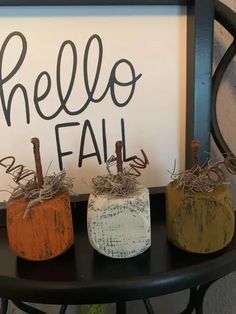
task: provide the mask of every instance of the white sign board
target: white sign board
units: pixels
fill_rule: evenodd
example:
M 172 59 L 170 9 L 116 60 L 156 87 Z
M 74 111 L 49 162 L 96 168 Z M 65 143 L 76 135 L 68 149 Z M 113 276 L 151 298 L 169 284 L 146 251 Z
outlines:
M 44 174 L 52 161 L 49 173 L 57 172 L 64 167 L 68 176 L 74 178 L 74 191 L 79 194 L 88 193 L 91 189 L 91 178 L 100 174 L 106 174 L 106 159 L 114 153 L 116 140 L 123 140 L 125 148 L 125 158 L 135 155 L 142 157 L 140 149 L 146 151 L 150 164 L 148 168 L 142 171 L 141 182 L 149 187 L 166 185 L 170 179 L 168 171 L 172 170 L 176 158 L 178 170 L 184 167 L 185 142 L 186 28 L 185 8 L 174 6 L 93 7 L 37 7 L 1 8 L 0 27 L 0 110 L 1 158 L 10 155 L 15 156 L 17 164 L 23 164 L 29 169 L 34 169 L 34 161 L 30 139 L 37 136 L 40 140 L 41 156 Z M 1 168 L 0 189 L 9 191 L 13 178 L 5 173 L 5 168 Z M 1 191 L 0 200 L 8 199 L 9 194 Z

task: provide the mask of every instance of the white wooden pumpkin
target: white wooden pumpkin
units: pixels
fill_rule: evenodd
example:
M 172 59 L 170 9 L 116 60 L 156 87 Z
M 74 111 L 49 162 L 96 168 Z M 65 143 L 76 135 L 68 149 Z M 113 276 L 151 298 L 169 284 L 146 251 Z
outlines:
M 149 198 L 149 192 L 147 188 L 140 186 L 137 192 L 131 196 L 125 197 L 112 197 L 104 195 L 100 195 L 90 194 L 88 203 L 87 224 L 89 240 L 93 248 L 103 255 L 114 258 L 129 258 L 141 254 L 150 247 L 151 243 L 150 205 Z

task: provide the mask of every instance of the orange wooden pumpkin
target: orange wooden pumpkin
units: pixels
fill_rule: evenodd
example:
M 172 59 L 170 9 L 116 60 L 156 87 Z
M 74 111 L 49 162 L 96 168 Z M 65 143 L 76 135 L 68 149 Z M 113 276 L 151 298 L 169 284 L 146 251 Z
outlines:
M 63 253 L 73 245 L 74 241 L 72 218 L 69 193 L 66 192 L 56 195 L 52 198 L 32 207 L 25 218 L 23 216 L 28 203 L 25 199 L 14 200 L 9 202 L 7 210 L 7 228 L 9 243 L 12 250 L 16 255 L 27 260 L 40 261 L 53 258 Z

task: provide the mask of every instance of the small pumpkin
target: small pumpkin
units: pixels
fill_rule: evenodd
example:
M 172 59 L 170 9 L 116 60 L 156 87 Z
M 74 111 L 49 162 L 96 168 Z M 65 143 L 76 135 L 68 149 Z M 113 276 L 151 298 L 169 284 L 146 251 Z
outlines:
M 235 224 L 235 217 L 233 209 L 232 198 L 228 185 L 221 185 L 210 192 L 198 192 L 192 193 L 188 192 L 184 192 L 177 188 L 174 181 L 167 186 L 167 227 L 168 237 L 171 242 L 178 247 L 189 252 L 200 253 L 213 253 L 223 248 L 229 244 L 233 237 Z
M 194 164 L 192 168 L 176 175 L 173 174 L 174 180 L 167 185 L 166 194 L 167 201 L 166 208 L 167 230 L 168 239 L 179 248 L 194 253 L 212 253 L 220 250 L 229 244 L 233 237 L 235 225 L 235 218 L 231 192 L 226 182 L 224 172 L 220 167 L 223 166 L 232 173 L 236 170 L 234 166 L 229 158 L 212 164 L 209 163 L 202 168 L 199 163 L 198 153 L 199 145 L 198 141 L 192 140 L 192 151 Z
M 12 174 L 15 181 L 18 185 L 13 191 L 7 206 L 7 228 L 9 244 L 13 252 L 18 256 L 25 259 L 35 261 L 40 261 L 53 258 L 63 253 L 73 245 L 74 239 L 72 217 L 70 202 L 69 190 L 73 185 L 67 177 L 65 171 L 49 176 L 43 177 L 39 147 L 39 141 L 36 137 L 31 140 L 34 146 L 34 153 L 36 168 L 36 172 L 27 170 L 21 165 L 14 166 L 15 161 L 14 157 L 5 157 L 0 164 L 7 168 L 6 172 Z M 25 184 L 20 183 L 21 179 L 27 179 Z M 11 160 L 13 161 L 10 165 L 5 162 Z
M 87 219 L 87 227 L 89 239 L 91 246 L 101 254 L 114 258 L 128 258 L 139 255 L 148 249 L 151 244 L 151 232 L 150 211 L 149 190 L 137 182 L 136 177 L 141 174 L 139 170 L 145 168 L 149 162 L 145 153 L 142 149 L 143 160 L 135 155 L 130 160 L 129 168 L 123 168 L 122 151 L 123 141 L 117 141 L 115 145 L 116 156 L 112 156 L 108 159 L 107 164 L 108 175 L 100 176 L 93 178 L 94 193 L 90 194 L 88 202 Z M 111 174 L 110 167 L 116 164 L 117 170 L 116 174 Z
M 25 218 L 24 215 L 28 202 L 27 200 L 21 199 L 10 202 L 7 208 L 7 228 L 9 244 L 15 255 L 28 260 L 39 261 L 50 259 L 55 257 L 65 252 L 73 245 L 74 241 L 72 218 L 69 193 L 65 191 L 64 193 L 57 195 L 50 199 L 32 207 Z

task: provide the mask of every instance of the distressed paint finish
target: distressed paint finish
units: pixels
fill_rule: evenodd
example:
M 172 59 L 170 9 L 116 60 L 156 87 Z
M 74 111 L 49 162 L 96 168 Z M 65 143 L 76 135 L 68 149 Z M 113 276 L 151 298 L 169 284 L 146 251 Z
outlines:
M 133 195 L 129 197 L 110 198 L 104 195 L 98 196 L 90 194 L 88 205 L 87 223 L 89 239 L 91 244 L 95 250 L 104 255 L 114 258 L 129 258 L 141 254 L 150 247 L 151 243 L 150 207 L 149 196 L 149 192 L 147 188 L 141 187 L 139 191 Z
M 227 185 L 221 185 L 211 192 L 198 192 L 194 193 L 182 192 L 181 190 L 177 189 L 174 183 L 170 183 L 167 187 L 167 221 L 168 237 L 170 241 L 178 247 L 189 252 L 200 253 L 210 253 L 215 252 L 227 246 L 233 237 L 235 220 L 234 216 L 231 193 Z
M 63 253 L 73 245 L 74 239 L 71 210 L 70 205 L 70 198 L 68 192 L 64 192 L 63 194 L 57 195 L 51 199 L 46 201 L 31 208 L 26 218 L 23 218 L 24 212 L 27 205 L 27 200 L 22 199 L 9 203 L 7 210 L 7 227 L 9 243 L 12 250 L 16 255 L 25 259 L 38 261 L 50 259 Z

